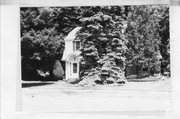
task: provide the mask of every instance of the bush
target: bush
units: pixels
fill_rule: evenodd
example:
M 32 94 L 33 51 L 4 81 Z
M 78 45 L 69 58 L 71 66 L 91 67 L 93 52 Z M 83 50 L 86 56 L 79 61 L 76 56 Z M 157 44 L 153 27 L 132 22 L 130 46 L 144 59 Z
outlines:
M 27 81 L 34 81 L 38 80 L 38 76 L 35 69 L 33 67 L 32 68 L 30 64 L 25 64 L 27 65 L 23 64 L 22 65 L 22 80 Z
M 95 86 L 96 84 L 100 84 L 102 83 L 98 83 L 96 82 L 101 82 L 101 78 L 96 74 L 97 75 L 93 75 L 84 77 L 82 81 L 80 81 L 78 85 L 83 86 Z
M 53 68 L 53 77 L 57 80 L 62 80 L 63 79 L 64 71 L 61 64 L 58 60 L 56 60 Z

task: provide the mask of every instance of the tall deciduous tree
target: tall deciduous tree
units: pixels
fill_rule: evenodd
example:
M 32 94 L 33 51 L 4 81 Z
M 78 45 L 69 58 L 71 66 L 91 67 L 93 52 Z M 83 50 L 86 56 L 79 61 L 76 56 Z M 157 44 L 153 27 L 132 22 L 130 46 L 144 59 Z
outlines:
M 129 14 L 127 20 L 128 18 L 128 25 L 126 31 L 126 37 L 128 41 L 128 49 L 127 58 L 128 64 L 132 64 L 137 67 L 140 67 L 137 69 L 146 69 L 149 71 L 154 71 L 155 69 L 158 65 L 158 56 L 160 41 L 161 43 L 158 30 L 159 32 L 159 15 L 158 6 L 133 6 L 129 7 Z
M 64 47 L 64 41 L 63 41 L 61 36 L 59 35 L 57 35 L 57 31 L 54 29 L 43 29 L 45 30 L 34 32 L 36 31 L 32 30 L 25 34 L 24 35 L 21 40 L 21 46 L 22 64 L 22 68 L 23 66 L 25 71 L 26 69 L 26 64 L 27 64 L 31 65 L 32 69 L 36 70 L 35 71 L 39 69 L 44 71 L 48 71 L 50 72 L 50 76 L 52 76 L 53 68 L 53 66 L 55 62 L 55 60 L 59 60 L 61 59 Z

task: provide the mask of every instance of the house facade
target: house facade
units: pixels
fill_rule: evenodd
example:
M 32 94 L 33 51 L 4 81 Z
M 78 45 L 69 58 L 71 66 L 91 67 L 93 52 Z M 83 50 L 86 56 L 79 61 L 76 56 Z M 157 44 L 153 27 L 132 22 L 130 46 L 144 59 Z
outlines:
M 81 44 L 79 40 L 76 39 L 76 35 L 77 33 L 81 28 L 82 27 L 77 27 L 73 29 L 67 36 L 64 40 L 65 42 L 65 49 L 63 53 L 62 61 L 65 61 L 65 80 L 76 78 L 79 78 L 79 73 L 80 67 L 79 69 L 80 56 L 79 58 L 80 53 L 79 49 Z

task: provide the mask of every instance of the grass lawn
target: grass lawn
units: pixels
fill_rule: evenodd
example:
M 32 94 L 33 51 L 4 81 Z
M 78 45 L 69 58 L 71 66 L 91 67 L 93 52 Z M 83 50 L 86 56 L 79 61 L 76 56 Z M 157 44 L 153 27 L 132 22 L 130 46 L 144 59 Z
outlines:
M 50 82 L 31 82 L 30 81 L 28 85 L 27 82 L 23 82 L 24 87 L 22 89 L 22 105 L 23 111 L 44 112 L 83 112 L 85 113 L 90 112 L 109 111 L 127 111 L 127 113 L 130 111 L 134 112 L 135 111 L 158 110 L 160 111 L 171 109 L 171 81 L 169 77 L 169 79 L 156 81 L 142 82 L 133 82 L 129 81 L 124 85 L 119 86 L 109 85 L 98 85 L 91 87 L 78 87 L 73 84 L 70 84 L 64 81 Z

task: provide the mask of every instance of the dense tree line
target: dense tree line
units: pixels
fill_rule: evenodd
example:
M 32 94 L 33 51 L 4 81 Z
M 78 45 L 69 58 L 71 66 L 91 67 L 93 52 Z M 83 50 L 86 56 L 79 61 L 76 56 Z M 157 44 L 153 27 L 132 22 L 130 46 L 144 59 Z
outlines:
M 130 11 L 128 16 L 127 18 L 128 24 L 126 31 L 126 35 L 125 35 L 128 42 L 127 47 L 128 45 L 127 60 L 127 64 L 132 64 L 137 67 L 137 72 L 143 70 L 143 69 L 148 70 L 151 74 L 155 73 L 158 69 L 158 65 L 162 65 L 158 60 L 158 55 L 162 55 L 163 62 L 167 62 L 164 67 L 160 67 L 165 71 L 168 63 L 170 63 L 169 58 L 170 57 L 168 53 L 169 51 L 169 46 L 168 48 L 169 42 L 169 11 L 168 7 L 164 6 L 132 6 L 128 8 L 130 9 Z
M 156 68 L 157 62 L 157 52 L 160 52 L 165 63 L 162 68 L 165 69 L 170 64 L 169 57 L 169 11 L 168 6 L 160 5 L 149 5 L 144 6 L 102 6 L 62 7 L 57 7 L 21 8 L 21 46 L 22 66 L 23 72 L 34 72 L 34 76 L 37 70 L 50 73 L 51 79 L 53 76 L 53 68 L 56 61 L 62 58 L 64 47 L 64 39 L 71 30 L 78 26 L 82 27 L 78 36 L 82 43 L 81 52 L 82 50 L 81 74 L 81 78 L 84 79 L 95 73 L 99 77 L 101 82 L 105 83 L 108 81 L 116 82 L 120 81 L 124 81 L 124 73 L 125 67 L 131 64 L 138 66 L 142 68 L 149 67 L 148 70 Z M 64 68 L 63 62 L 61 62 L 61 63 Z

